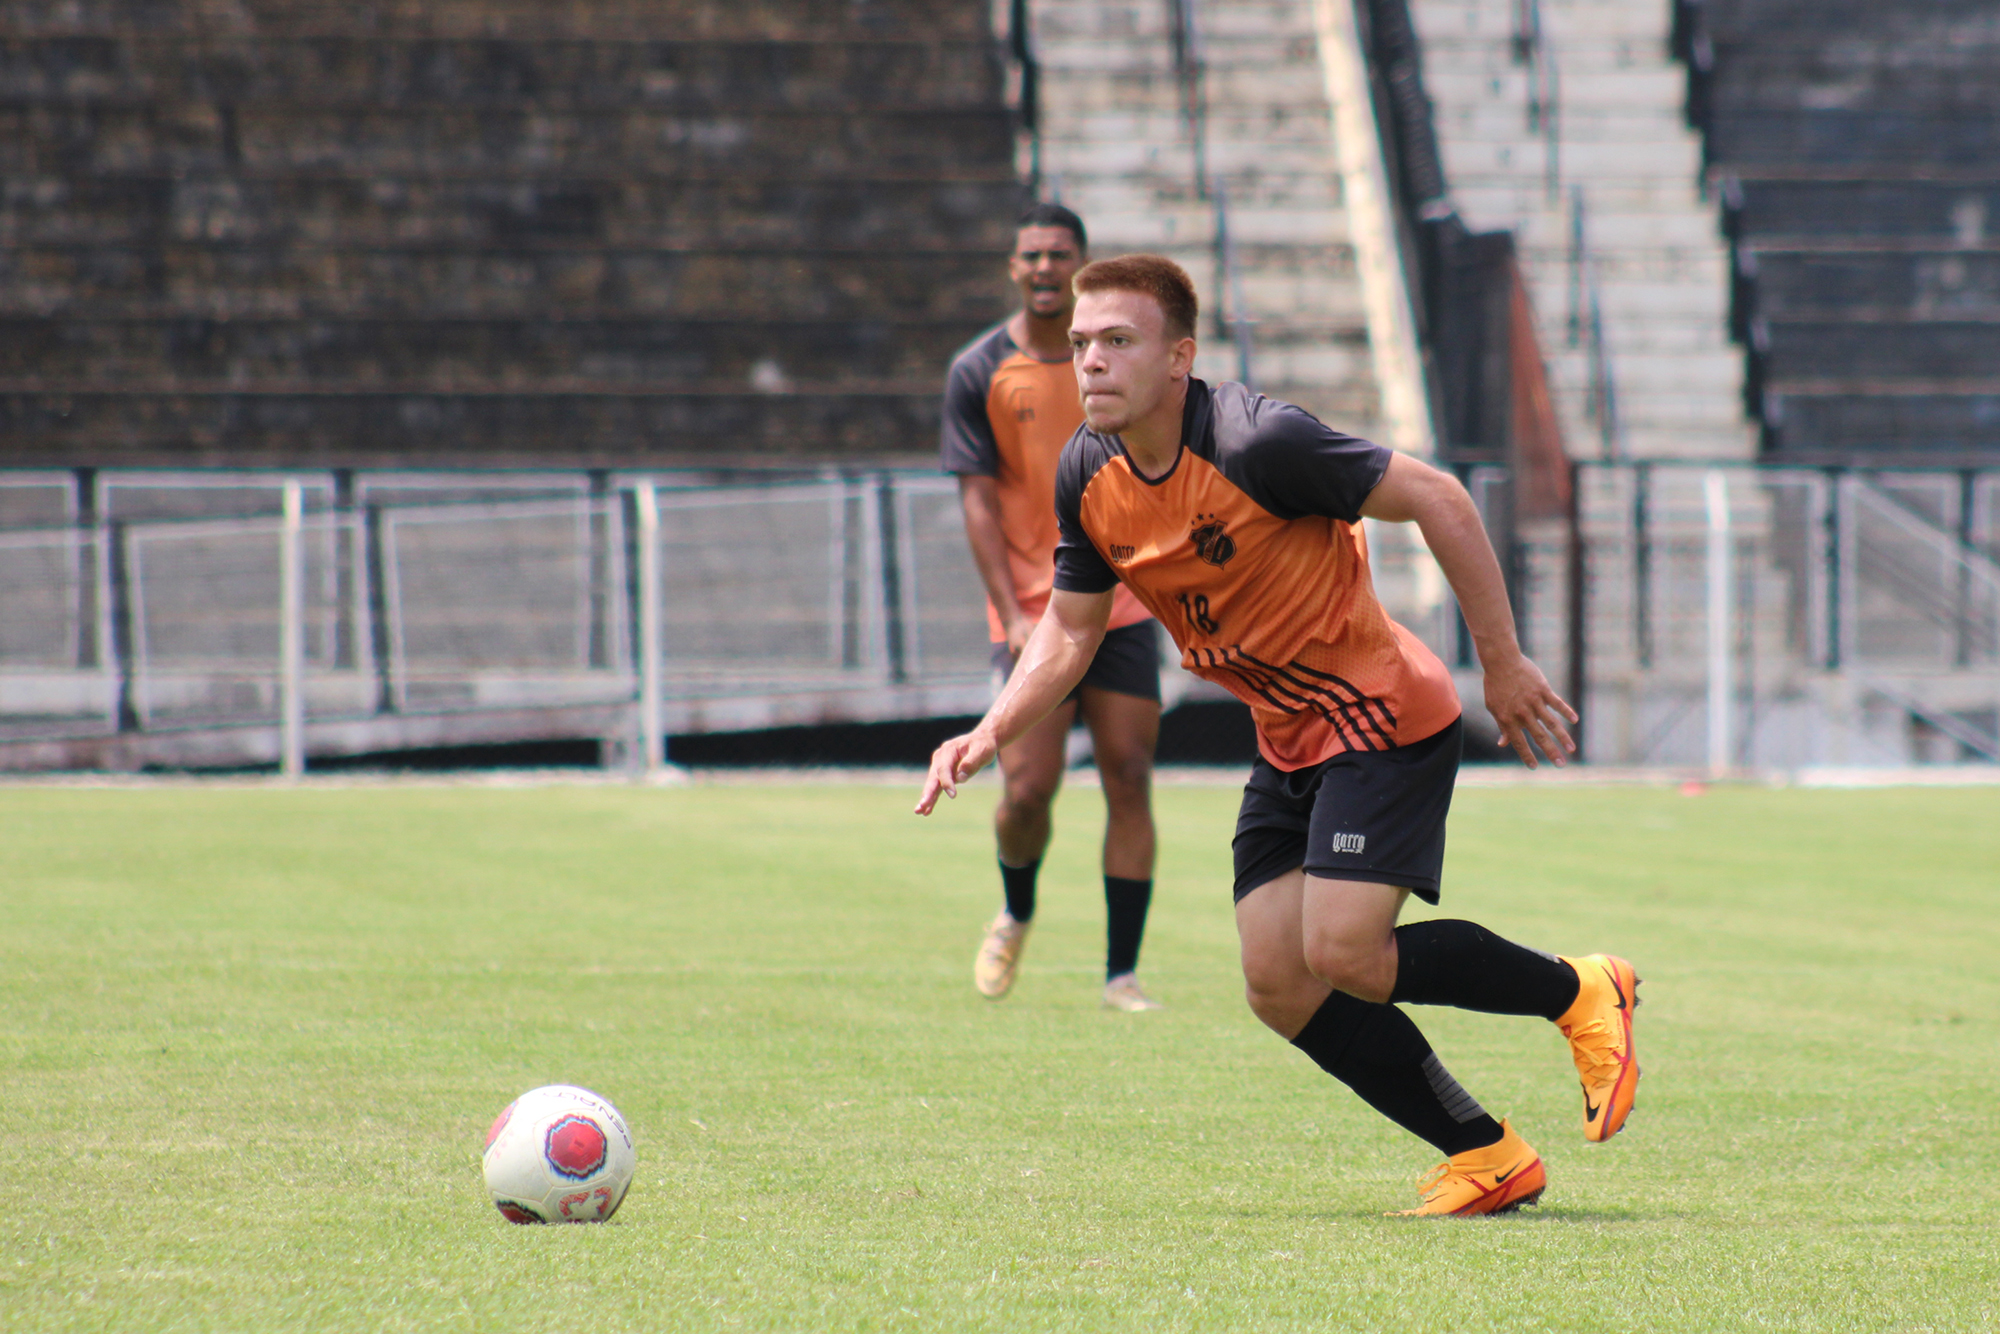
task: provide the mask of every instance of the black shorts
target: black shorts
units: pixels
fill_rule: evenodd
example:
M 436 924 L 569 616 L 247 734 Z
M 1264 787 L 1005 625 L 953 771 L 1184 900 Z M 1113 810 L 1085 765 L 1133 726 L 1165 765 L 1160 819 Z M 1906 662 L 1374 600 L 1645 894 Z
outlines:
M 1278 876 L 1300 867 L 1313 876 L 1376 882 L 1407 888 L 1430 904 L 1438 903 L 1447 816 L 1462 752 L 1462 719 L 1428 739 L 1386 751 L 1349 751 L 1312 768 L 1286 773 L 1259 756 L 1246 785 L 1233 842 L 1236 900 Z
M 1093 660 L 1079 684 L 1064 701 L 1075 700 L 1085 686 L 1160 702 L 1160 663 L 1156 620 L 1148 619 L 1134 624 L 1107 631 Z M 997 693 L 1011 671 L 1015 660 L 1004 641 L 992 645 L 991 660 Z

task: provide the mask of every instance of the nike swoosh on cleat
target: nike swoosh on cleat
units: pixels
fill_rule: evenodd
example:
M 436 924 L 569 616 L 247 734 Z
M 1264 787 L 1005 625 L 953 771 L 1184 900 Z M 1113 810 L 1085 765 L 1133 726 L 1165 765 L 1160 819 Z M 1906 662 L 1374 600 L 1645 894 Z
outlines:
M 1586 1095 L 1584 1101 L 1586 1116 L 1586 1124 L 1594 1123 L 1602 1109 L 1601 1105 L 1593 1106 Z
M 1627 1000 L 1614 969 L 1606 969 L 1605 973 L 1613 988 L 1616 999 L 1616 1008 L 1623 1010 L 1627 1008 Z
M 1494 1181 L 1496 1186 L 1503 1184 L 1521 1170 L 1526 1164 L 1517 1162 L 1505 1172 L 1496 1174 Z

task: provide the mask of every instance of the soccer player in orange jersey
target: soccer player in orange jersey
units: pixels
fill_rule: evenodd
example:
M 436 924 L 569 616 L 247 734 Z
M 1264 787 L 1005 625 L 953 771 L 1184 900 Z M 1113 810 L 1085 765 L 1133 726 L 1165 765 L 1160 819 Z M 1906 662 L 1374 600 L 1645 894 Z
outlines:
M 942 467 L 958 476 L 968 538 L 985 589 L 995 677 L 1005 680 L 1050 598 L 1058 533 L 1053 502 L 1057 459 L 1083 418 L 1069 347 L 1073 276 L 1085 261 L 1085 225 L 1070 209 L 1037 203 L 1020 218 L 1008 271 L 1022 295 L 1022 309 L 959 352 L 950 368 L 943 410 Z M 1102 860 L 1107 916 L 1106 1006 L 1132 1013 L 1158 1007 L 1139 985 L 1135 972 L 1152 890 L 1155 836 L 1150 804 L 1151 771 L 1160 713 L 1158 642 L 1152 613 L 1121 589 L 1112 597 L 1103 641 L 1063 698 L 997 752 L 1005 786 L 994 818 L 1005 905 L 989 926 L 975 960 L 975 985 L 987 997 L 1000 1000 L 1012 987 L 1034 915 L 1040 864 L 1051 835 L 1051 807 L 1063 776 L 1066 737 L 1080 710 L 1090 731 L 1108 814 Z
M 1501 572 L 1470 497 L 1450 474 L 1326 427 L 1304 411 L 1231 384 L 1194 380 L 1196 296 L 1184 272 L 1160 256 L 1129 256 L 1080 269 L 1070 342 L 1087 420 L 1063 451 L 1056 489 L 1060 530 L 1054 592 L 1006 687 L 977 728 L 938 747 L 917 810 L 922 815 L 1056 705 L 1086 669 L 1121 583 L 1168 626 L 1190 670 L 1225 687 L 1252 707 L 1261 751 L 1244 792 L 1234 840 L 1236 914 L 1248 1003 L 1261 1020 L 1378 1110 L 1447 1156 L 1425 1184 L 1417 1214 L 1499 1213 L 1539 1199 L 1547 1178 L 1538 1153 L 1454 1081 L 1399 1002 L 1545 1017 L 1566 1036 L 1583 1086 L 1585 1138 L 1603 1142 L 1624 1126 L 1639 1079 L 1631 1031 L 1637 979 L 1629 963 L 1609 954 L 1563 958 L 1511 943 L 1468 921 L 1396 922 L 1408 894 L 1438 902 L 1446 818 L 1461 752 L 1460 706 L 1448 672 L 1422 643 L 1386 615 L 1373 592 L 1361 519 L 1416 523 L 1455 593 L 1482 662 L 1486 703 L 1506 742 L 1532 769 L 1537 750 L 1561 765 L 1576 715 L 1520 650 Z

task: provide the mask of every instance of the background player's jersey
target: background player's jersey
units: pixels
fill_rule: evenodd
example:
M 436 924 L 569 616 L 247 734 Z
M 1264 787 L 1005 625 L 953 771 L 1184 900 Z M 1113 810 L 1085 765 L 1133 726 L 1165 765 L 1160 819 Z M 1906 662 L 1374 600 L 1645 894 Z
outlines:
M 958 353 L 949 370 L 944 404 L 941 451 L 945 472 L 989 476 L 997 480 L 1001 517 L 1016 598 L 1027 615 L 1037 619 L 1044 611 L 1051 590 L 1058 529 L 1054 509 L 1055 474 L 1062 448 L 1084 420 L 1071 361 L 1041 362 L 1027 355 L 1010 337 L 1003 322 Z M 1112 629 L 1146 620 L 1149 612 L 1122 588 L 1109 624 Z M 992 642 L 1006 639 L 999 615 L 989 599 L 987 611 Z
M 1180 454 L 1168 476 L 1149 482 L 1134 469 L 1119 439 L 1081 428 L 1063 453 L 1057 480 L 1056 588 L 1101 593 L 1121 580 L 1169 627 L 1189 671 L 1219 684 L 1252 707 L 1262 754 L 1283 771 L 1305 769 L 1343 751 L 1389 749 L 1429 738 L 1457 719 L 1461 708 L 1448 671 L 1423 643 L 1389 618 L 1375 597 L 1358 510 L 1385 473 L 1391 451 L 1332 430 L 1302 410 L 1226 382 L 1213 388 L 1190 378 Z

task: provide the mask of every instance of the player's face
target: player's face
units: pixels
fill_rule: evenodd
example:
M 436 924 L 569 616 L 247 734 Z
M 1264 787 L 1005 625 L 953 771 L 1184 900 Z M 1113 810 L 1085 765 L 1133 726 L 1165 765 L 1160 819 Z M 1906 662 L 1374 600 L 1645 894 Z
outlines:
M 1193 338 L 1173 338 L 1165 328 L 1165 315 L 1158 301 L 1146 293 L 1112 290 L 1086 293 L 1077 298 L 1070 331 L 1072 354 L 1084 413 L 1090 428 L 1101 433 L 1118 434 L 1156 410 L 1193 364 L 1195 345 Z
M 1022 293 L 1024 308 L 1036 318 L 1057 319 L 1068 315 L 1075 299 L 1069 281 L 1086 260 L 1073 234 L 1066 227 L 1034 226 L 1019 229 L 1009 263 L 1010 277 Z

